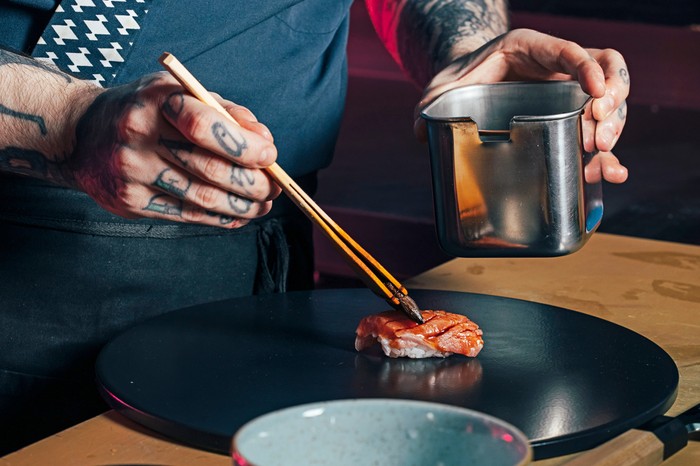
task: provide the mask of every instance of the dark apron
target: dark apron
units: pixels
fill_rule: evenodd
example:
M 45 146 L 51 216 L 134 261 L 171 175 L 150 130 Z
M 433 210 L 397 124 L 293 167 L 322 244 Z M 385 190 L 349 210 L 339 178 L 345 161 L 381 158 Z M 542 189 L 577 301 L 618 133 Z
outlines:
M 283 194 L 276 203 L 272 213 L 265 219 L 236 230 L 162 222 L 124 220 L 100 209 L 83 193 L 47 185 L 31 180 L 3 176 L 0 180 L 0 404 L 0 454 L 48 435 L 104 411 L 106 407 L 97 395 L 93 379 L 94 360 L 101 346 L 119 332 L 143 319 L 186 306 L 261 293 L 265 293 L 312 287 L 313 260 L 310 224 Z M 300 184 L 311 193 L 315 190 L 315 175 L 300 179 Z
M 94 358 L 101 346 L 112 336 L 138 321 L 176 308 L 255 293 L 280 291 L 312 287 L 313 261 L 310 224 L 283 195 L 267 219 L 234 231 L 162 222 L 123 220 L 97 208 L 84 194 L 23 179 L 0 176 L 0 453 L 53 433 L 105 409 L 96 394 L 92 379 Z M 314 172 L 330 162 L 342 114 L 346 82 L 346 48 L 350 0 L 272 0 L 256 3 L 221 0 L 158 0 L 158 8 L 151 9 L 126 62 L 117 73 L 114 84 L 129 82 L 143 74 L 162 69 L 156 60 L 165 49 L 174 53 L 209 89 L 247 106 L 270 128 L 279 151 L 279 162 L 291 176 Z M 0 39 L 28 51 L 45 26 L 50 0 L 32 0 L 44 13 L 0 2 L 0 18 L 16 18 L 22 12 L 25 26 L 1 29 Z M 309 193 L 315 192 L 315 174 L 296 181 Z M 235 64 L 235 76 L 221 72 L 221 60 Z

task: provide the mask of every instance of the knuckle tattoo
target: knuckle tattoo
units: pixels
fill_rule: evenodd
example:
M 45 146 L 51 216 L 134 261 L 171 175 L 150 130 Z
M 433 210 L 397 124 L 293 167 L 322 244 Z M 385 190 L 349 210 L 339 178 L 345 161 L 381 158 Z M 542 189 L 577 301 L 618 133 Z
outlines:
M 157 213 L 168 216 L 183 217 L 183 205 L 182 201 L 172 198 L 166 194 L 158 194 L 150 198 L 143 210 L 151 211 Z
M 244 215 L 250 212 L 252 207 L 253 201 L 248 199 L 239 197 L 235 195 L 228 193 L 228 199 L 229 207 L 238 215 Z
M 169 193 L 178 198 L 183 199 L 186 197 L 192 183 L 190 179 L 182 176 L 169 168 L 167 168 L 161 171 L 156 179 L 153 183 L 153 186 L 157 187 L 164 191 Z
M 627 106 L 626 102 L 624 102 L 618 107 L 617 112 L 618 118 L 621 120 L 626 120 Z
M 172 120 L 176 121 L 184 108 L 184 93 L 181 91 L 177 91 L 172 93 L 171 93 L 162 105 L 162 109 L 166 115 L 170 117 Z
M 195 148 L 194 144 L 188 141 L 183 141 L 167 139 L 162 136 L 159 139 L 158 144 L 164 146 L 171 156 L 185 168 L 188 164 L 188 155 L 192 154 Z
M 248 147 L 246 139 L 241 135 L 236 136 L 228 130 L 224 124 L 220 122 L 216 122 L 211 126 L 211 130 L 220 148 L 221 148 L 229 155 L 233 157 L 238 158 L 242 156 L 245 149 Z
M 230 182 L 232 185 L 240 187 L 246 194 L 253 194 L 249 189 L 254 187 L 256 183 L 255 175 L 252 171 L 236 165 L 232 165 L 231 169 L 230 178 Z
M 622 67 L 619 71 L 619 75 L 623 82 L 623 83 L 628 84 L 630 83 L 629 73 L 628 73 L 627 69 L 623 68 Z

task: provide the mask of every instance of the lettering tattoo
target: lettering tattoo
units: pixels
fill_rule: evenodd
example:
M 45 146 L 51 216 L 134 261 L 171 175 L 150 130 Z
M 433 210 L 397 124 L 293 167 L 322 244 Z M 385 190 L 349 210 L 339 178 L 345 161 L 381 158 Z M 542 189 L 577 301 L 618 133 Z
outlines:
M 181 199 L 184 199 L 192 183 L 190 179 L 183 178 L 171 169 L 167 168 L 160 172 L 156 180 L 154 181 L 153 186 L 163 190 Z
M 247 142 L 241 135 L 240 140 L 235 137 L 228 130 L 225 125 L 220 122 L 216 122 L 212 126 L 211 130 L 220 147 L 229 155 L 236 158 L 240 158 L 247 146 Z
M 166 148 L 173 157 L 183 166 L 187 166 L 187 160 L 182 156 L 182 152 L 183 153 L 191 154 L 194 150 L 195 146 L 192 142 L 186 141 L 167 139 L 161 136 L 159 139 L 158 143 Z
M 471 51 L 475 50 L 508 30 L 508 21 L 505 4 L 502 0 L 403 0 L 396 32 L 396 47 L 403 66 L 417 82 L 426 84 L 435 73 L 447 65 L 454 47 L 467 38 L 472 46 Z
M 55 68 L 48 66 L 37 60 L 31 57 L 25 56 L 19 53 L 14 53 L 0 48 L 0 66 L 11 64 L 31 66 L 32 67 L 38 68 L 60 77 L 70 84 L 72 82 L 72 78 L 68 75 Z
M 236 214 L 241 215 L 248 213 L 251 209 L 253 202 L 250 200 L 245 198 L 241 198 L 229 193 L 228 198 L 229 205 Z
M 172 120 L 177 120 L 182 111 L 184 107 L 184 96 L 183 92 L 180 91 L 171 93 L 168 98 L 163 104 L 162 107 L 163 112 L 169 116 Z
M 0 104 L 0 114 L 7 115 L 11 117 L 26 120 L 35 123 L 39 128 L 42 135 L 47 135 L 47 129 L 43 118 L 39 116 L 25 113 L 13 110 Z
M 220 225 L 229 225 L 233 223 L 236 219 L 234 217 L 223 215 L 218 214 L 218 213 L 211 211 L 206 211 L 206 214 L 211 217 L 218 217 Z
M 623 102 L 617 110 L 617 114 L 619 119 L 621 120 L 625 120 L 626 118 L 626 112 L 627 106 L 626 102 Z
M 240 187 L 244 190 L 245 193 L 250 194 L 249 187 L 255 186 L 255 176 L 251 171 L 244 168 L 236 165 L 232 165 L 232 167 L 230 179 L 231 183 Z
M 621 68 L 619 71 L 619 74 L 622 80 L 625 84 L 629 84 L 630 82 L 629 74 L 627 70 L 625 68 Z
M 181 200 L 174 199 L 165 194 L 159 194 L 152 197 L 149 201 L 147 206 L 142 210 L 150 211 L 173 216 L 182 217 L 182 208 L 183 204 Z

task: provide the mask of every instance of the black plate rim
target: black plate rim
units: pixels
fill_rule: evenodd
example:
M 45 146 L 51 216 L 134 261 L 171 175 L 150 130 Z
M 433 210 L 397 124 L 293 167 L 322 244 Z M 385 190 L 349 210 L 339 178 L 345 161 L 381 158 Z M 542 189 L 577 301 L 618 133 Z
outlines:
M 480 293 L 435 289 L 416 289 L 415 293 L 443 293 L 476 296 L 483 298 L 510 301 L 517 301 L 543 306 L 551 310 L 561 310 L 574 313 L 585 319 L 602 321 L 623 331 L 632 333 L 654 346 L 672 362 L 674 369 L 673 392 L 669 398 L 649 409 L 644 413 L 632 417 L 623 422 L 618 421 L 603 424 L 595 428 L 547 439 L 531 439 L 530 444 L 533 449 L 533 460 L 538 460 L 562 456 L 573 452 L 566 447 L 574 438 L 579 446 L 577 452 L 592 448 L 602 443 L 596 431 L 603 429 L 607 430 L 609 438 L 613 438 L 631 429 L 639 427 L 667 411 L 675 402 L 678 392 L 679 372 L 676 364 L 667 352 L 654 341 L 643 335 L 617 323 L 573 309 L 524 299 Z M 145 319 L 121 333 L 105 345 L 98 356 L 96 363 L 96 375 L 98 390 L 110 407 L 125 417 L 135 422 L 186 446 L 193 446 L 209 452 L 230 456 L 230 445 L 232 438 L 214 433 L 203 432 L 172 419 L 158 417 L 142 411 L 126 403 L 104 385 L 99 375 L 101 359 L 111 345 L 115 344 L 138 325 L 163 318 L 172 313 L 187 313 L 194 309 L 244 299 L 268 298 L 274 295 L 263 295 L 234 299 L 228 299 L 190 306 L 173 310 L 167 313 Z M 329 294 L 350 290 L 369 291 L 364 288 L 343 288 L 288 292 L 283 294 L 305 295 L 328 293 Z M 322 401 L 340 400 L 349 398 L 331 398 Z

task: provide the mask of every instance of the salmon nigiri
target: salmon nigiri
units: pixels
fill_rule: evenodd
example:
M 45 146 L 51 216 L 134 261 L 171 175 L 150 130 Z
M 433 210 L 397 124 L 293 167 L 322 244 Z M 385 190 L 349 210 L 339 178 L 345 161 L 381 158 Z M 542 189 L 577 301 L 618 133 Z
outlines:
M 456 353 L 475 358 L 483 346 L 482 330 L 464 315 L 451 313 L 441 310 L 421 310 L 424 321 L 423 325 L 416 323 L 400 311 L 391 310 L 363 318 L 357 327 L 355 345 L 356 350 L 361 351 L 372 346 L 377 341 L 386 355 L 393 358 L 402 357 L 416 358 L 439 357 L 446 357 Z

